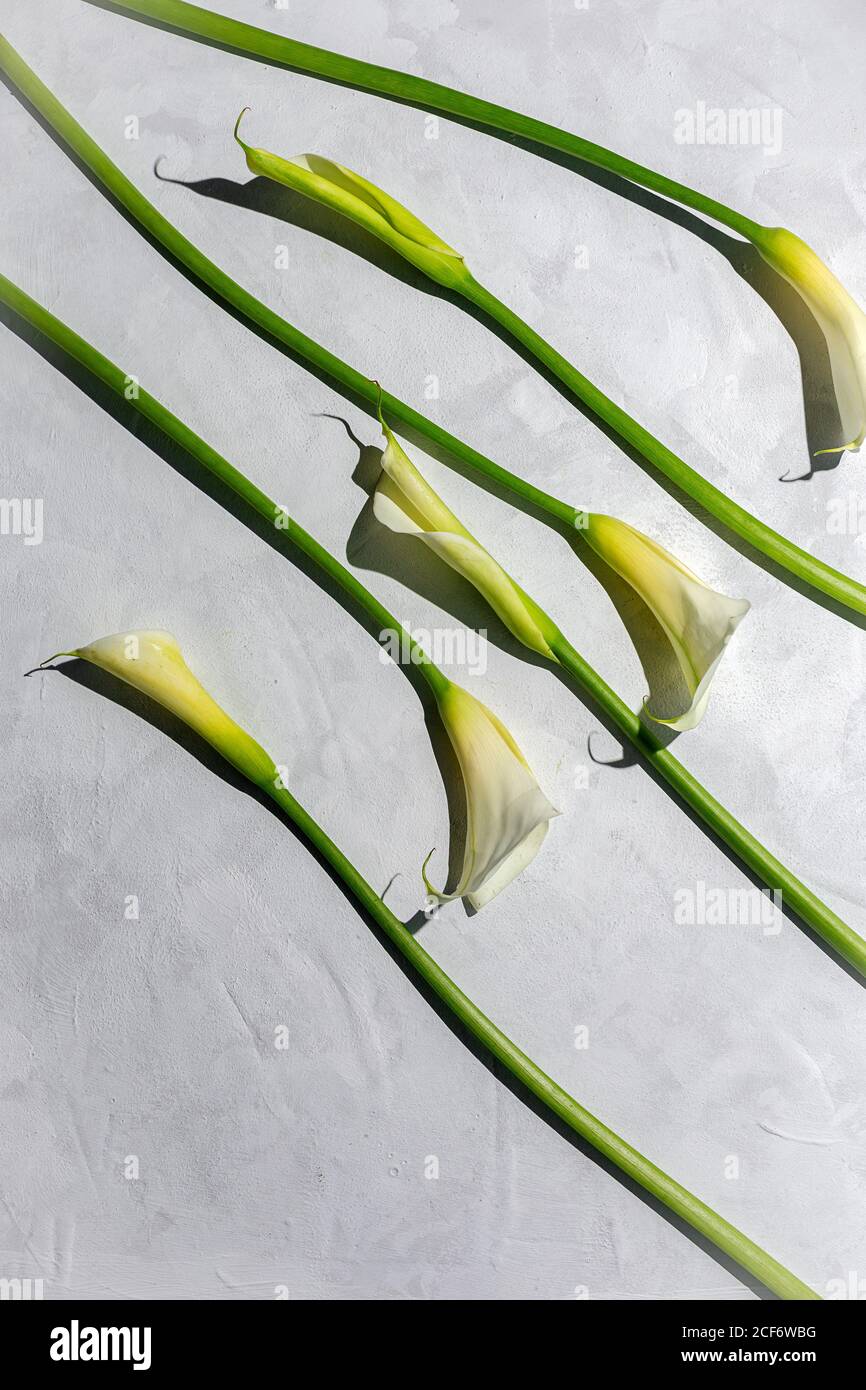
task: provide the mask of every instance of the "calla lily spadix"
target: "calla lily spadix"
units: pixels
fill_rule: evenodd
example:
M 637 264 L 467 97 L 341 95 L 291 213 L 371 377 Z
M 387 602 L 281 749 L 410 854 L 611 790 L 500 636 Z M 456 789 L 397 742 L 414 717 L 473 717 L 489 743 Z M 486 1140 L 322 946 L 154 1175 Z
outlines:
M 222 710 L 190 671 L 174 638 L 166 632 L 147 631 L 112 635 L 70 652 L 57 653 L 87 659 L 137 688 L 184 720 L 270 797 L 328 865 L 347 890 L 424 983 L 496 1061 L 528 1088 L 555 1116 L 636 1183 L 779 1296 L 788 1299 L 818 1299 L 818 1295 L 768 1253 L 617 1134 L 554 1081 L 466 996 L 290 791 L 260 745 Z
M 652 611 L 668 639 L 692 698 L 688 709 L 676 718 L 665 719 L 646 708 L 651 718 L 681 731 L 697 726 L 707 706 L 711 681 L 731 636 L 750 606 L 746 600 L 731 599 L 707 586 L 672 554 L 631 526 L 612 517 L 580 511 L 580 535 L 633 588 Z M 382 457 L 383 471 L 373 495 L 376 518 L 394 532 L 415 535 L 472 584 L 483 596 L 515 636 L 529 648 L 557 662 L 556 648 L 563 635 L 553 621 L 500 566 L 453 514 L 409 458 L 379 412 L 387 444 Z
M 580 533 L 596 551 L 638 594 L 653 613 L 669 641 L 692 697 L 688 710 L 675 718 L 664 719 L 647 707 L 650 717 L 679 731 L 694 729 L 706 710 L 712 679 L 734 630 L 750 608 L 748 600 L 731 598 L 707 585 L 671 553 L 629 524 L 607 515 L 587 513 Z
M 835 394 L 845 443 L 817 452 L 832 453 L 848 450 L 858 451 L 866 438 L 866 315 L 833 273 L 807 243 L 785 228 L 763 228 L 751 238 L 761 256 L 799 292 L 819 324 L 827 345 Z

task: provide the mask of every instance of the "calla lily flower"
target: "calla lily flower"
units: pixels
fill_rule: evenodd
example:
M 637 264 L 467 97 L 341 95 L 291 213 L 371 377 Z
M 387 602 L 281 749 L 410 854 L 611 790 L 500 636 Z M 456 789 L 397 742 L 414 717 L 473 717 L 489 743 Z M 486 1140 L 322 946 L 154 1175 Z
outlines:
M 79 649 L 55 654 L 77 657 L 98 666 L 158 702 L 197 732 L 244 775 L 261 787 L 270 790 L 278 774 L 274 763 L 258 743 L 226 714 L 197 679 L 187 665 L 176 639 L 165 631 L 145 630 L 110 635 Z
M 394 532 L 415 535 L 451 567 L 463 576 L 484 596 L 507 627 L 527 647 L 551 659 L 556 659 L 549 643 L 557 630 L 549 618 L 473 537 L 439 497 L 404 451 L 380 415 L 380 420 L 387 443 L 382 459 L 383 471 L 374 494 L 374 512 L 378 520 Z
M 235 124 L 234 137 L 245 153 L 247 165 L 251 172 L 274 180 L 341 213 L 380 239 L 438 283 L 453 288 L 468 276 L 462 256 L 396 200 L 357 173 L 324 157 L 310 153 L 284 158 L 244 143 L 237 134 L 243 111 Z
M 467 692 L 442 676 L 436 682 L 436 699 L 443 722 L 456 754 L 464 780 L 467 806 L 466 848 L 460 881 L 453 894 L 441 894 L 428 883 L 425 860 L 423 879 L 428 892 L 442 902 L 466 895 L 474 907 L 481 908 L 508 885 L 536 855 L 545 837 L 549 820 L 559 814 L 543 794 L 514 739 L 493 712 Z M 197 732 L 245 776 L 270 795 L 282 784 L 278 768 L 262 747 L 220 707 L 188 667 L 176 639 L 168 632 L 144 630 L 111 635 L 76 650 L 54 654 L 77 657 L 96 665 L 158 702 Z
M 429 893 L 441 903 L 464 895 L 477 910 L 486 905 L 530 863 L 542 845 L 551 819 L 559 814 L 542 792 L 519 747 L 497 716 L 475 697 L 451 681 L 437 697 L 438 708 L 459 762 L 466 792 L 467 812 L 465 855 L 459 883 L 450 895 L 433 888 L 424 868 L 424 881 Z
M 683 731 L 695 728 L 706 708 L 711 680 L 729 639 L 750 606 L 747 601 L 732 599 L 710 588 L 665 549 L 629 525 L 609 516 L 579 511 L 579 530 L 596 552 L 636 591 L 654 614 L 669 641 L 692 698 L 688 711 L 674 719 L 664 719 L 646 710 L 655 721 Z M 555 661 L 562 634 L 550 618 L 493 559 L 446 506 L 406 454 L 379 413 L 387 444 L 383 457 L 383 471 L 374 494 L 374 513 L 391 530 L 417 536 L 484 596 L 513 634 L 527 647 Z
M 426 950 L 406 924 L 400 921 L 351 861 L 282 783 L 267 790 L 277 805 L 319 855 L 363 911 L 367 913 L 426 986 L 495 1059 L 584 1140 L 616 1164 L 630 1178 L 677 1213 L 685 1213 L 692 1226 L 784 1298 L 809 1298 L 813 1292 L 769 1255 L 594 1116 L 547 1075 L 466 996 Z M 186 714 L 199 710 L 202 696 L 188 685 L 186 669 L 173 638 L 162 632 L 111 637 L 78 652 L 56 655 L 99 655 L 98 663 L 115 673 L 127 671 L 131 658 L 131 638 L 144 639 L 150 653 L 145 657 L 143 687 L 158 698 L 166 693 L 171 706 Z
M 596 552 L 635 590 L 656 618 L 669 641 L 692 697 L 688 711 L 674 719 L 663 719 L 646 709 L 652 719 L 680 731 L 694 728 L 703 716 L 709 697 L 711 680 L 734 631 L 751 606 L 746 599 L 732 599 L 708 586 L 666 549 L 623 521 L 601 514 L 584 512 L 581 533 Z
M 858 451 L 866 436 L 866 315 L 840 282 L 808 244 L 784 228 L 762 228 L 754 243 L 762 257 L 797 290 L 817 320 L 827 344 L 838 411 L 846 444 L 818 451 L 822 453 L 835 453 L 847 450 Z

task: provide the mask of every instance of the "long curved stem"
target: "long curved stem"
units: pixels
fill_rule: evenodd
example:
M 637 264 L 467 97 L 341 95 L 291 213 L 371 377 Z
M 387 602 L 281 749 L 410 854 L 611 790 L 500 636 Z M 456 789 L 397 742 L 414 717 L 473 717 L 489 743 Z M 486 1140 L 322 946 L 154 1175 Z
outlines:
M 583 1140 L 688 1225 L 780 1297 L 787 1300 L 818 1300 L 820 1296 L 768 1253 L 617 1134 L 548 1076 L 461 990 L 392 911 L 330 837 L 282 783 L 282 778 L 269 775 L 259 778 L 247 773 L 251 781 L 270 797 L 333 870 L 359 904 L 448 1010 L 512 1075 Z
M 713 832 L 790 908 L 866 979 L 866 941 L 861 937 L 777 859 L 698 781 L 581 656 L 562 635 L 550 641 L 557 659 L 579 685 L 606 713 L 641 756 L 653 767 Z
M 553 647 L 561 664 L 688 804 L 712 832 L 717 835 L 773 890 L 781 893 L 803 920 L 866 978 L 866 943 L 771 854 L 650 734 L 642 730 L 637 716 L 560 634 Z M 279 521 L 283 534 L 333 579 L 366 612 L 385 630 L 400 630 L 402 625 L 351 573 L 251 481 L 138 384 L 130 393 L 130 377 L 2 274 L 0 277 L 0 301 L 74 358 L 187 451 L 198 463 L 226 484 L 272 525 Z M 447 679 L 412 640 L 416 661 L 435 694 L 440 693 Z
M 616 174 L 704 214 L 750 239 L 765 230 L 760 224 L 700 192 L 588 140 L 547 123 L 424 78 L 376 65 L 294 40 L 177 0 L 115 0 L 116 7 L 137 16 L 158 20 L 184 34 L 228 46 L 237 51 L 299 71 L 416 105 L 432 112 L 479 124 L 503 138 L 516 136 L 565 153 Z
M 374 410 L 380 393 L 376 383 L 308 337 L 234 281 L 156 210 L 81 127 L 6 40 L 0 37 L 0 67 L 70 148 L 85 163 L 103 186 L 172 257 L 228 304 L 303 361 Z M 866 586 L 812 556 L 746 512 L 669 451 L 592 386 L 600 404 L 619 420 L 614 426 L 662 472 L 695 497 L 752 546 L 805 583 L 859 615 L 866 616 Z M 388 417 L 444 452 L 445 461 L 455 460 L 529 503 L 560 525 L 574 526 L 578 515 L 577 508 L 529 483 L 490 459 L 385 390 L 381 401 Z M 575 390 L 577 377 L 588 388 L 592 385 L 545 343 L 544 348 L 573 374 L 570 386 Z M 506 325 L 518 335 L 533 333 L 520 319 Z M 483 306 L 489 313 L 494 311 L 493 296 L 488 296 Z M 507 316 L 510 312 L 496 301 L 497 313 Z M 544 340 L 533 340 L 534 351 Z
M 133 376 L 126 373 L 7 278 L 0 273 L 0 300 L 64 351 L 173 440 L 237 495 L 341 587 L 344 592 L 386 632 L 405 633 L 413 661 L 435 693 L 440 693 L 449 681 L 397 618 L 344 566 L 278 504 L 141 386 Z
M 300 331 L 237 283 L 203 253 L 154 207 L 71 115 L 2 35 L 0 35 L 0 69 L 111 195 L 165 251 L 218 296 L 309 366 L 370 406 L 375 417 L 380 396 L 387 414 L 472 469 L 517 495 L 558 522 L 573 527 L 577 516 L 576 509 L 500 466 L 421 414 Z
M 462 992 L 400 920 L 390 910 L 340 850 L 288 791 L 275 790 L 272 781 L 268 792 L 320 852 L 390 940 L 447 1007 L 486 1049 L 571 1129 L 617 1167 L 783 1299 L 816 1300 L 818 1295 L 755 1243 L 644 1156 L 577 1101 L 546 1074 Z
M 861 613 L 866 613 L 863 603 L 865 590 L 859 583 L 834 570 L 754 516 L 701 475 L 614 402 L 513 311 L 470 275 L 459 291 L 520 343 L 580 401 L 640 454 L 650 464 L 730 530 L 775 562 L 828 595 L 836 598 L 844 591 L 846 604 Z

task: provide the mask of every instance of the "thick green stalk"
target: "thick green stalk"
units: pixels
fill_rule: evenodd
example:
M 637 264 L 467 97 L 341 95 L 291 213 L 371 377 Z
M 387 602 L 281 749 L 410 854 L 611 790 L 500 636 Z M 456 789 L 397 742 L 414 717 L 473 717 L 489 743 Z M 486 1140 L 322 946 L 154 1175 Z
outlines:
M 708 196 L 592 142 L 541 121 L 427 79 L 352 58 L 269 32 L 178 0 L 112 0 L 116 7 L 133 15 L 158 20 L 180 32 L 230 47 L 237 51 L 299 71 L 412 104 L 432 112 L 481 125 L 502 138 L 514 136 L 566 153 L 616 174 L 700 212 L 750 239 L 764 231 L 761 225 Z
M 228 487 L 341 587 L 345 593 L 385 631 L 404 632 L 403 625 L 357 578 L 256 485 L 143 388 L 131 374 L 127 374 L 7 278 L 0 273 L 0 300 L 59 347 L 177 443 L 209 472 Z M 406 632 L 413 660 L 435 693 L 440 693 L 448 684 L 447 679 L 412 636 Z
M 298 330 L 232 279 L 175 228 L 134 186 L 66 110 L 4 38 L 0 37 L 0 67 L 102 184 L 132 216 L 172 256 L 218 296 L 316 370 L 375 410 L 379 394 L 378 385 Z M 619 421 L 613 425 L 660 470 L 699 500 L 727 526 L 784 569 L 852 611 L 866 617 L 866 587 L 799 548 L 747 512 L 696 473 L 640 427 L 544 343 L 545 350 L 573 375 L 569 385 L 575 390 L 578 378 Z M 448 456 L 518 496 L 559 523 L 574 526 L 579 513 L 573 506 L 525 481 L 460 440 L 387 391 L 381 394 L 386 415 L 443 451 Z M 493 297 L 489 295 L 484 308 L 492 312 Z M 519 319 L 519 332 L 532 333 Z M 502 305 L 497 306 L 501 315 L 511 313 Z
M 455 1016 L 498 1061 L 577 1134 L 624 1173 L 784 1300 L 816 1300 L 819 1296 L 759 1246 L 640 1153 L 551 1079 L 466 996 L 387 906 L 333 842 L 288 791 L 275 790 L 272 780 L 266 790 L 323 856 L 393 944 Z
M 557 660 L 576 682 L 606 713 L 632 745 L 715 834 L 791 909 L 866 979 L 866 942 L 756 839 L 683 765 L 568 642 L 560 633 L 550 641 Z
M 679 794 L 713 833 L 717 835 L 772 889 L 780 892 L 806 923 L 866 977 L 866 943 L 757 841 L 653 736 L 641 729 L 639 719 L 558 632 L 551 644 L 560 663 Z M 330 576 L 384 630 L 400 630 L 402 625 L 349 571 L 238 470 L 138 384 L 130 392 L 130 377 L 4 276 L 0 275 L 0 300 L 93 374 L 184 448 L 202 467 L 225 483 L 271 525 L 279 519 L 283 534 Z M 448 680 L 413 641 L 414 657 L 435 694 L 440 693 Z
M 260 755 L 241 764 L 233 758 L 223 739 L 211 740 L 212 746 L 271 798 L 334 871 L 347 889 L 418 975 L 462 1025 L 518 1080 L 569 1128 L 627 1176 L 774 1293 L 787 1300 L 817 1300 L 820 1296 L 770 1255 L 597 1118 L 538 1067 L 503 1031 L 496 1026 L 440 967 L 404 923 L 400 921 L 342 851 L 283 784 L 267 754 L 246 732 L 234 727 Z
M 387 415 L 420 434 L 475 471 L 481 473 L 558 521 L 573 527 L 578 516 L 575 508 L 529 483 L 490 460 L 388 392 L 296 328 L 237 283 L 206 256 L 155 208 L 82 128 L 8 42 L 0 34 L 0 68 L 116 201 L 174 258 L 219 297 L 309 365 L 370 406 L 375 415 L 380 396 Z
M 458 291 L 497 322 L 539 362 L 559 379 L 570 393 L 585 405 L 649 463 L 726 527 L 773 561 L 829 596 L 838 599 L 861 614 L 866 614 L 866 588 L 851 578 L 831 568 L 754 516 L 697 472 L 616 404 L 523 320 L 470 275 Z

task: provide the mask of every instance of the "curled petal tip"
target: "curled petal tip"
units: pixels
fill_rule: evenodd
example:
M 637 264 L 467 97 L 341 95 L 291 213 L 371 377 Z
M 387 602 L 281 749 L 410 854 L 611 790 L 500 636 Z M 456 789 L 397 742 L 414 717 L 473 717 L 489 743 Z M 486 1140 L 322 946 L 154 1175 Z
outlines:
M 59 651 L 39 663 L 35 670 L 43 670 L 60 657 L 65 656 L 75 658 L 81 654 L 76 650 L 69 651 Z
M 244 115 L 252 109 L 248 106 L 244 106 L 239 114 L 235 123 L 233 134 L 234 138 L 245 150 L 248 148 L 240 138 L 238 132 L 241 121 Z

